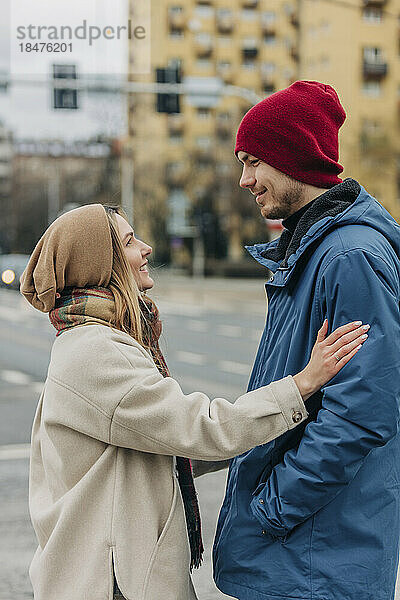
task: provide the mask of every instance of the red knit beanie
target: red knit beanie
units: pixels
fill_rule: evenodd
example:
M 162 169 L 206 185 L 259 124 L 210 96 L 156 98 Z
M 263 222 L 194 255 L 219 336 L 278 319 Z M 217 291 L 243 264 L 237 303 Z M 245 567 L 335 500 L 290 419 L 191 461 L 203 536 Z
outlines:
M 241 151 L 251 154 L 284 173 L 299 181 L 322 188 L 329 188 L 343 181 L 337 175 L 343 171 L 343 167 L 338 163 L 338 131 L 347 116 L 334 89 L 329 85 L 313 81 L 297 81 L 289 87 L 273 94 L 252 107 L 244 116 L 237 131 L 235 154 Z

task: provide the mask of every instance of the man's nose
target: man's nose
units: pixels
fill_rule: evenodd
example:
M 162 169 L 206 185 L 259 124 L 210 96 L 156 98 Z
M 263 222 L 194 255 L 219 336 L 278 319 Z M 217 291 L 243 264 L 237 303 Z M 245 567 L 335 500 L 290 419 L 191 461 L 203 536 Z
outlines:
M 244 188 L 253 187 L 256 181 L 254 176 L 251 172 L 250 170 L 245 167 L 244 166 L 242 173 L 239 183 L 240 187 Z

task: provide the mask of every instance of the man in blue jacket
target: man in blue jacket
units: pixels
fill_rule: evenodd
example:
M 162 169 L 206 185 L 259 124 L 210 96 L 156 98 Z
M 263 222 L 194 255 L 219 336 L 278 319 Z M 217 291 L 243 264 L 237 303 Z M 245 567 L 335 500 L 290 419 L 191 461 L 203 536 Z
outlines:
M 307 424 L 231 460 L 224 504 L 220 513 L 214 548 L 214 578 L 221 591 L 241 600 L 388 600 L 394 597 L 400 535 L 400 410 L 400 227 L 385 209 L 354 179 L 341 180 L 338 176 L 343 169 L 338 162 L 338 132 L 346 116 L 334 89 L 317 82 L 299 81 L 261 101 L 245 115 L 238 130 L 235 153 L 244 166 L 240 185 L 252 192 L 264 218 L 283 218 L 284 230 L 279 240 L 247 248 L 254 258 L 274 273 L 266 284 L 268 315 L 249 385 L 249 391 L 304 369 L 323 319 L 328 318 L 330 330 L 356 319 L 370 324 L 369 339 L 353 359 L 322 390 L 308 401 L 310 415 Z

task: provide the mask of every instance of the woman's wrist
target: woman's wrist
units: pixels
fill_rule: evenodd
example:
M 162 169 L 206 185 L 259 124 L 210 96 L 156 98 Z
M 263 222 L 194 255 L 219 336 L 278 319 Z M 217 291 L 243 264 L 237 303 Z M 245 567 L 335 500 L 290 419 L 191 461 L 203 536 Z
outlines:
M 295 382 L 304 401 L 306 401 L 315 391 L 315 387 L 312 383 L 310 379 L 305 371 L 301 371 L 301 372 L 293 376 Z

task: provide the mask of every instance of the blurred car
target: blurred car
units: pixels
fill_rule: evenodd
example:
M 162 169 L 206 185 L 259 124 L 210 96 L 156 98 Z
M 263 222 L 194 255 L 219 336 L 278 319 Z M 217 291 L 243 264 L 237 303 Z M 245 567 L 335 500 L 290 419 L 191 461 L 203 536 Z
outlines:
M 19 280 L 29 260 L 29 255 L 21 254 L 4 254 L 0 256 L 0 287 L 19 290 Z

